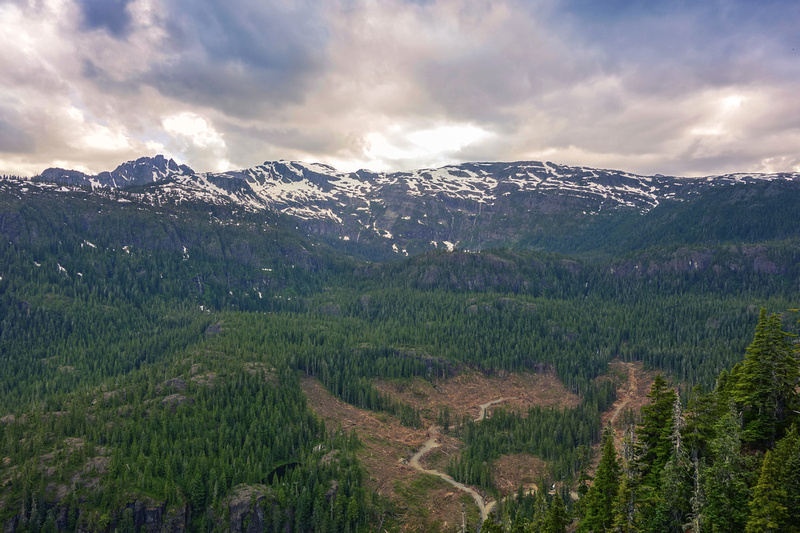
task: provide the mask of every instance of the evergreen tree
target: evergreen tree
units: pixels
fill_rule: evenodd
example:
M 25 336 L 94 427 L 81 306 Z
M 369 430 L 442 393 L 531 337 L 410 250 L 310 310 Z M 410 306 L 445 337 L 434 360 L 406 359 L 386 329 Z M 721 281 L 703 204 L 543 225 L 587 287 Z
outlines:
M 778 457 L 771 451 L 766 451 L 758 483 L 755 488 L 753 498 L 750 503 L 751 514 L 745 529 L 746 533 L 776 533 L 785 531 L 785 526 L 790 518 L 787 506 L 785 505 L 788 495 L 786 489 L 781 483 L 781 466 L 778 462 Z
M 565 533 L 570 520 L 563 502 L 560 495 L 557 492 L 551 501 L 549 509 L 543 528 L 541 529 L 541 533 Z
M 481 525 L 480 529 L 481 533 L 503 533 L 503 526 L 497 522 L 495 513 L 491 512 Z
M 639 460 L 643 476 L 643 482 L 653 487 L 658 486 L 661 472 L 670 456 L 672 449 L 671 437 L 673 433 L 673 410 L 677 396 L 674 390 L 669 386 L 664 378 L 659 374 L 655 378 L 648 394 L 649 404 L 642 407 L 642 421 L 637 431 L 638 443 L 640 447 Z
M 774 449 L 765 454 L 759 478 L 750 503 L 750 516 L 746 526 L 746 533 L 767 533 L 778 532 L 797 533 L 800 529 L 798 518 L 800 511 L 800 460 L 800 440 L 794 426 Z
M 747 519 L 747 503 L 750 495 L 748 487 L 748 473 L 750 469 L 741 453 L 741 431 L 740 416 L 731 404 L 728 411 L 716 425 L 716 437 L 709 444 L 712 462 L 704 471 L 702 477 L 703 492 L 707 503 L 703 510 L 704 523 L 713 532 L 742 531 Z
M 685 444 L 693 460 L 708 455 L 708 443 L 715 437 L 714 426 L 719 420 L 724 411 L 720 412 L 717 400 L 717 396 L 713 393 L 705 393 L 702 386 L 698 385 L 692 389 L 692 393 L 687 403 L 686 420 L 683 431 Z
M 774 445 L 783 429 L 784 422 L 789 414 L 797 408 L 797 387 L 800 376 L 798 372 L 798 362 L 788 338 L 788 334 L 782 331 L 780 315 L 775 314 L 767 315 L 766 310 L 762 308 L 753 341 L 747 349 L 744 362 L 738 375 L 732 396 L 743 409 L 744 419 L 743 423 L 745 440 L 770 448 Z
M 586 503 L 584 509 L 585 515 L 579 526 L 578 531 L 583 532 L 602 532 L 611 531 L 614 520 L 614 504 L 618 496 L 620 481 L 620 468 L 613 440 L 614 431 L 611 427 L 607 426 L 603 433 L 602 444 L 602 453 L 594 479 L 594 483 L 590 488 L 586 496 Z
M 639 487 L 641 480 L 635 457 L 635 431 L 632 426 L 623 439 L 621 453 L 621 478 L 619 490 L 615 504 L 614 531 L 620 533 L 635 533 L 641 530 L 641 521 L 638 498 Z
M 672 426 L 673 430 L 671 435 L 672 447 L 670 456 L 663 470 L 662 470 L 657 502 L 651 530 L 661 532 L 682 533 L 684 524 L 690 511 L 691 485 L 691 473 L 688 455 L 682 441 L 681 429 L 683 424 L 682 419 L 680 402 L 676 396 L 673 407 Z
M 548 506 L 544 491 L 540 489 L 536 491 L 534 503 L 534 510 L 532 519 L 525 529 L 526 533 L 541 533 L 541 531 L 544 526 L 548 512 Z M 543 482 L 541 486 L 545 486 Z

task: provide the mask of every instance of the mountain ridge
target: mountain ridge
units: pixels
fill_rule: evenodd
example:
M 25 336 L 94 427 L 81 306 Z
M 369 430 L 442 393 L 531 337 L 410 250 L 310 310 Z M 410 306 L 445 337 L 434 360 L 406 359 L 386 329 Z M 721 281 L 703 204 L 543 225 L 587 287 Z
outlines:
M 464 508 L 452 485 L 433 485 L 406 461 L 430 437 L 425 429 L 437 425 L 442 445 L 424 466 L 511 503 L 514 486 L 557 483 L 567 504 L 617 395 L 625 396 L 625 373 L 644 368 L 665 371 L 684 392 L 697 383 L 712 387 L 745 353 L 759 309 L 794 310 L 800 292 L 800 185 L 796 179 L 732 176 L 713 185 L 664 177 L 639 178 L 542 164 L 476 164 L 400 175 L 336 174 L 332 168 L 280 161 L 237 173 L 191 175 L 161 159 L 166 176 L 147 158 L 120 170 L 109 187 L 74 181 L 0 179 L 0 521 L 7 531 L 457 531 L 459 522 L 474 531 L 482 517 L 470 499 Z M 472 422 L 481 404 L 521 394 L 509 390 L 513 383 L 541 383 L 549 398 L 568 394 L 580 402 L 560 410 L 531 403 L 499 409 L 479 424 Z M 319 218 L 292 215 L 283 206 L 322 212 Z M 620 424 L 633 423 L 635 413 L 617 404 Z M 429 516 L 428 501 L 448 503 Z M 751 461 L 747 476 L 756 477 L 758 465 Z M 467 391 L 475 401 L 446 392 Z
M 123 163 L 113 171 L 92 175 L 60 169 L 46 169 L 38 179 L 45 182 L 119 192 L 120 201 L 140 201 L 155 205 L 167 203 L 198 202 L 236 207 L 254 213 L 272 210 L 291 216 L 304 231 L 369 259 L 382 259 L 395 255 L 410 255 L 434 249 L 476 250 L 505 245 L 552 249 L 569 253 L 587 245 L 577 242 L 568 244 L 589 229 L 618 224 L 639 226 L 641 216 L 670 209 L 677 203 L 690 203 L 723 188 L 776 185 L 800 194 L 800 173 L 739 173 L 697 178 L 656 175 L 644 176 L 622 171 L 575 167 L 537 161 L 464 163 L 437 168 L 398 172 L 340 172 L 330 165 L 279 160 L 236 171 L 199 173 L 162 156 Z

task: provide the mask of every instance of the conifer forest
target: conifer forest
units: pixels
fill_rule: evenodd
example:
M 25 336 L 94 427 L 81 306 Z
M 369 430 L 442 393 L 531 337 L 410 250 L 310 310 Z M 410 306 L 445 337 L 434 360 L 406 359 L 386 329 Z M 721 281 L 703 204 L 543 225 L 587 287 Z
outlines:
M 405 256 L 302 229 L 297 220 L 277 211 L 249 212 L 225 203 L 120 201 L 119 192 L 70 187 L 23 191 L 24 182 L 0 180 L 0 522 L 7 533 L 104 532 L 279 532 L 466 531 L 530 533 L 591 532 L 800 532 L 800 250 L 797 211 L 800 188 L 788 185 L 773 209 L 732 210 L 720 191 L 659 211 L 597 215 L 597 226 L 570 226 L 570 236 L 557 236 L 565 215 L 542 217 L 535 242 L 511 241 L 479 249 L 431 250 Z M 644 389 L 637 402 L 628 386 L 635 377 Z M 719 215 L 711 225 L 701 217 L 713 207 Z M 517 383 L 546 383 L 535 394 Z

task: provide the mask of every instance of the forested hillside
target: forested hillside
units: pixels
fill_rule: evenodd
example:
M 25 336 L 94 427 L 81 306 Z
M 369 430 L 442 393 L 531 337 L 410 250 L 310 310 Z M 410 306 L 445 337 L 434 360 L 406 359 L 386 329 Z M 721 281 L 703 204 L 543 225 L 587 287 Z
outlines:
M 250 212 L 226 202 L 137 202 L 117 191 L 70 188 L 30 188 L 13 181 L 0 181 L 0 520 L 8 531 L 375 531 L 478 529 L 482 517 L 469 496 L 439 516 L 428 508 L 432 495 L 459 490 L 406 465 L 434 425 L 442 428 L 442 451 L 430 464 L 494 502 L 494 517 L 482 530 L 564 531 L 567 526 L 583 531 L 797 531 L 800 458 L 797 431 L 798 350 L 789 332 L 796 331 L 800 298 L 800 233 L 774 183 L 725 195 L 720 189 L 692 204 L 682 203 L 617 219 L 601 218 L 578 237 L 538 237 L 525 246 L 427 253 L 385 262 L 364 261 L 385 254 L 303 231 L 295 219 L 273 211 Z M 415 400 L 414 390 L 443 391 L 457 379 L 505 379 L 510 375 L 549 376 L 576 399 L 572 404 L 494 406 L 488 418 L 476 418 L 478 406 L 499 398 L 487 397 L 465 407 L 443 393 L 435 405 Z M 617 449 L 603 420 L 625 378 L 608 370 L 618 361 L 640 364 L 657 374 L 648 408 L 624 414 L 624 445 Z M 306 380 L 317 380 L 334 397 L 381 424 L 408 431 L 403 442 L 323 420 L 320 407 L 308 397 Z M 524 488 L 501 489 L 502 466 L 509 458 L 542 466 Z M 388 469 L 407 477 L 383 478 Z M 378 461 L 374 449 L 391 449 Z

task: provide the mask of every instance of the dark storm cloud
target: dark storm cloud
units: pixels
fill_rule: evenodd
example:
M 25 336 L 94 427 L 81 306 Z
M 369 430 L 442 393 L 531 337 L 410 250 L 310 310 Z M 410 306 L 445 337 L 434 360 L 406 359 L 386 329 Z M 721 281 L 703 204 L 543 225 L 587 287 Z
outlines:
M 166 3 L 169 15 L 163 26 L 169 34 L 166 57 L 144 75 L 142 81 L 154 86 L 164 94 L 183 101 L 210 106 L 236 116 L 245 116 L 272 106 L 303 101 L 305 90 L 324 69 L 327 37 L 324 23 L 319 19 L 317 2 L 257 3 L 235 0 L 220 2 L 214 0 L 186 1 L 171 0 Z
M 96 64 L 90 58 L 84 58 L 82 62 L 81 75 L 87 80 L 92 82 L 100 91 L 108 93 L 124 94 L 134 92 L 139 89 L 138 84 L 130 83 L 130 80 L 119 80 L 112 76 L 104 69 Z
M 660 92 L 674 94 L 693 91 L 701 87 L 715 86 L 719 87 L 750 81 L 781 79 L 798 79 L 798 63 L 788 70 L 780 67 L 780 59 L 791 52 L 790 42 L 797 40 L 797 22 L 800 18 L 800 3 L 793 0 L 766 0 L 758 2 L 733 0 L 647 2 L 642 0 L 618 0 L 607 2 L 596 2 L 589 0 L 569 0 L 560 4 L 555 17 L 570 21 L 577 36 L 600 51 L 603 67 L 610 73 L 629 73 L 637 87 L 644 93 Z
M 118 38 L 123 37 L 129 32 L 131 21 L 131 17 L 127 10 L 127 7 L 131 0 L 77 0 L 83 15 L 83 24 L 85 29 L 105 29 L 112 35 Z
M 228 149 L 233 160 L 245 160 L 252 159 L 254 154 L 258 154 L 261 160 L 271 158 L 278 159 L 285 158 L 281 155 L 301 147 L 306 153 L 313 154 L 333 153 L 344 148 L 347 140 L 323 126 L 313 127 L 297 127 L 287 126 L 271 128 L 259 127 L 243 127 L 224 122 L 217 125 L 225 136 L 236 140 Z
M 0 117 L 0 152 L 13 153 L 31 153 L 35 148 L 35 143 L 33 138 L 22 129 Z M 0 113 L 4 113 L 5 110 L 0 109 Z

